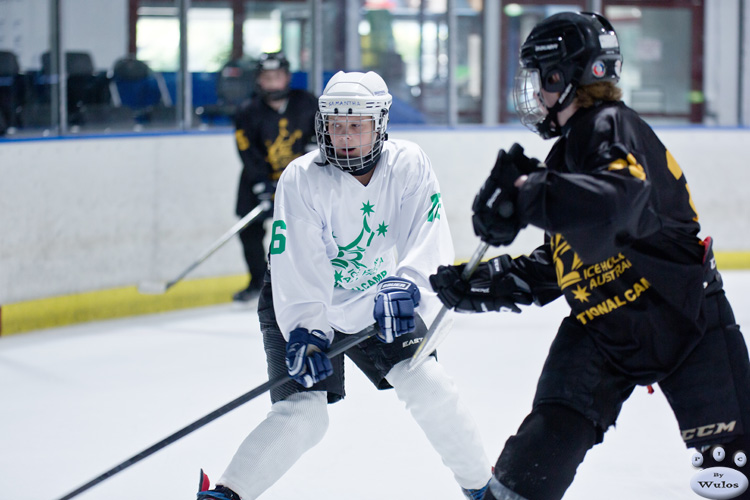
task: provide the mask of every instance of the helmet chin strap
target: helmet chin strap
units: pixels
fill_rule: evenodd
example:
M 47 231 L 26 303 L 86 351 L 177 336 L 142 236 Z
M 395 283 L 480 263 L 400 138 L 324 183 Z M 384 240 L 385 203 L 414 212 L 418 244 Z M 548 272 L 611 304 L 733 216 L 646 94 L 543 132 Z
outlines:
M 350 174 L 354 176 L 359 176 L 364 175 L 370 172 L 376 165 L 379 159 L 380 155 L 378 154 L 368 165 L 356 170 L 349 171 Z
M 542 137 L 546 139 L 558 136 L 561 134 L 562 127 L 558 120 L 558 114 L 572 103 L 575 96 L 575 90 L 577 87 L 574 82 L 570 82 L 566 87 L 553 106 L 547 109 L 547 115 L 538 128 Z
M 344 171 L 354 176 L 359 176 L 364 175 L 370 172 L 377 164 L 379 160 L 381 154 L 379 152 L 372 160 L 365 165 L 360 168 L 356 170 L 346 170 Z M 330 161 L 324 158 L 324 162 L 315 162 L 315 164 L 322 167 L 326 165 L 331 165 Z

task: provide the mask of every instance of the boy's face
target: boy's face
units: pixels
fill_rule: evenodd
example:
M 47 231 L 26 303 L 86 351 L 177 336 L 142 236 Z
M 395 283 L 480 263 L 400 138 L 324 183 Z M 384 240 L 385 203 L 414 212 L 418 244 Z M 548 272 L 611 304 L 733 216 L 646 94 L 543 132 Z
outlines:
M 542 86 L 541 94 L 543 101 L 544 106 L 548 109 L 552 108 L 560 97 L 560 92 L 552 92 L 546 91 Z M 557 84 L 561 81 L 561 77 L 559 73 L 554 73 L 548 77 L 548 79 L 550 84 Z
M 257 82 L 261 89 L 267 92 L 279 91 L 286 89 L 290 82 L 291 78 L 291 74 L 283 69 L 272 69 L 270 70 L 264 70 L 259 73 L 257 77 Z
M 337 155 L 343 158 L 353 158 L 365 156 L 371 152 L 375 141 L 374 120 L 372 117 L 364 116 L 331 116 L 328 120 L 328 132 L 330 136 L 332 145 Z

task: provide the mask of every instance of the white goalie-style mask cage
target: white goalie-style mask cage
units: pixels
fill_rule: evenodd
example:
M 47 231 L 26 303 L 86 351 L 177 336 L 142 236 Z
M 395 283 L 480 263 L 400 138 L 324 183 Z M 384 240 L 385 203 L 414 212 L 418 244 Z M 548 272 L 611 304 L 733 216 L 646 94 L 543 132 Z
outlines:
M 384 80 L 377 73 L 346 72 L 340 71 L 331 78 L 319 100 L 319 110 L 316 115 L 316 136 L 321 155 L 329 163 L 346 172 L 356 175 L 362 175 L 370 171 L 377 164 L 382 150 L 382 144 L 387 138 L 387 128 L 392 97 Z

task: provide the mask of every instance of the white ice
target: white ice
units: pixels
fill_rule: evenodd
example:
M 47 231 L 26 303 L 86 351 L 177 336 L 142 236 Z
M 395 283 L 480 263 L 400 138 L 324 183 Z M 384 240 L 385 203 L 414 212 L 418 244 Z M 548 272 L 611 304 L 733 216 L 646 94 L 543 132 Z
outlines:
M 0 338 L 0 498 L 11 500 L 55 500 L 268 379 L 256 312 L 229 305 L 179 312 L 86 324 Z M 331 426 L 323 442 L 304 456 L 262 499 L 267 500 L 317 499 L 336 500 L 462 499 L 460 490 L 392 391 L 377 392 L 351 363 L 347 367 L 347 399 L 330 407 Z M 560 319 L 567 312 L 564 302 L 558 301 L 544 308 L 528 307 L 523 314 L 456 315 L 454 329 L 439 350 L 440 360 L 454 377 L 483 434 L 487 453 L 492 463 L 529 410 L 538 374 Z M 700 499 L 688 486 L 694 471 L 669 407 L 658 388 L 653 396 L 640 387 L 626 403 L 617 424 L 587 456 L 565 498 L 584 500 Z M 79 495 L 80 500 L 194 500 L 200 467 L 216 480 L 246 434 L 263 419 L 271 404 L 266 393 Z M 740 324 L 750 329 L 750 271 L 724 272 L 726 290 Z

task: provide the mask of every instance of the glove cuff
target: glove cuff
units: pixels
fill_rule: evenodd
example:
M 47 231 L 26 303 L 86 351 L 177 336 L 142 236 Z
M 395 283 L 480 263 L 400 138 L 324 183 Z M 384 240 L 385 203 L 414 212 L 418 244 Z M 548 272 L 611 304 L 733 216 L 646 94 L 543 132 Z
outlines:
M 512 258 L 508 255 L 502 255 L 491 259 L 488 261 L 490 272 L 490 279 L 493 284 L 498 280 L 505 276 L 512 268 Z
M 421 294 L 416 284 L 407 279 L 394 276 L 388 276 L 378 283 L 377 293 L 388 293 L 398 289 L 409 294 L 415 306 L 418 306 L 421 298 Z
M 302 327 L 298 327 L 290 332 L 288 343 L 292 343 L 299 342 L 310 345 L 313 345 L 322 351 L 326 351 L 330 348 L 332 341 L 326 333 L 321 330 L 313 329 L 312 331 Z
M 326 351 L 331 347 L 332 341 L 326 333 L 320 330 L 315 329 L 309 332 L 311 338 L 310 343 L 321 349 L 322 351 Z

